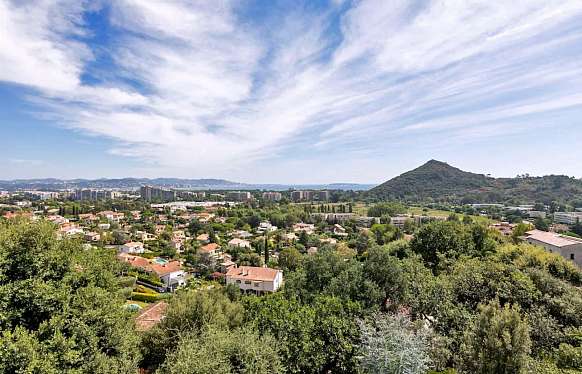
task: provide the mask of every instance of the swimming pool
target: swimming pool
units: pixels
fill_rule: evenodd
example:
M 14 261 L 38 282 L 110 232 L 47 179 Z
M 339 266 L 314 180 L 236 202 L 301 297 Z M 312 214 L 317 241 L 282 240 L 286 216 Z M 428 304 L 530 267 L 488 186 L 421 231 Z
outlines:
M 168 260 L 161 258 L 155 257 L 152 261 L 158 264 L 163 265 L 167 264 L 168 262 Z

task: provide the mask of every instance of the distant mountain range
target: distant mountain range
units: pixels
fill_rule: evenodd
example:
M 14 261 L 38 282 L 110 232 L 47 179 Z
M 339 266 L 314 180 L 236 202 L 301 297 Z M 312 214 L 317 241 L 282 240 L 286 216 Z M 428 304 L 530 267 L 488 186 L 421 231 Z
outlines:
M 582 180 L 566 176 L 554 175 L 539 177 L 494 178 L 484 175 L 464 171 L 437 160 L 432 160 L 411 171 L 407 172 L 371 189 L 366 196 L 372 199 L 383 200 L 398 200 L 414 202 L 426 202 L 485 203 L 502 202 L 517 203 L 532 203 L 539 202 L 547 204 L 553 201 L 564 203 L 571 203 L 579 199 L 582 204 Z
M 126 189 L 135 189 L 145 185 L 149 185 L 161 187 L 181 189 L 212 190 L 264 190 L 310 189 L 356 190 L 358 191 L 367 190 L 374 186 L 367 184 L 339 183 L 325 184 L 309 184 L 305 185 L 279 184 L 249 184 L 229 181 L 222 179 L 191 179 L 169 178 L 157 178 L 153 179 L 141 178 L 99 179 L 74 179 L 66 180 L 51 178 L 44 179 L 34 179 L 0 180 L 0 190 L 6 190 L 10 191 L 30 189 L 51 191 L 56 190 L 81 188 Z

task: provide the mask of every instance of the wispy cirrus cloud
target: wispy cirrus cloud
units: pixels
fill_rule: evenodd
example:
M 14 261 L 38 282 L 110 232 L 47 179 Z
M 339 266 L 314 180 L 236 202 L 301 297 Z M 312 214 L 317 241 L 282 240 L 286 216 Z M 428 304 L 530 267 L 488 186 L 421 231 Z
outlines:
M 324 9 L 303 5 L 275 14 L 269 22 L 244 16 L 245 4 L 223 1 L 201 2 L 186 1 L 122 0 L 113 2 L 43 1 L 20 2 L 0 0 L 0 20 L 4 32 L 0 42 L 0 80 L 35 88 L 36 99 L 59 124 L 84 133 L 113 139 L 112 154 L 142 159 L 154 170 L 169 170 L 176 175 L 207 174 L 217 169 L 237 170 L 277 156 L 284 163 L 295 154 L 302 153 L 305 163 L 323 153 L 334 153 L 340 147 L 342 156 L 385 150 L 387 144 L 405 141 L 420 132 L 434 134 L 433 143 L 462 137 L 463 141 L 522 131 L 547 122 L 545 114 L 582 107 L 579 89 L 582 79 L 582 24 L 582 3 L 574 0 L 557 3 L 532 0 L 518 0 L 510 2 L 470 1 L 374 1 L 334 2 Z M 105 9 L 106 25 L 115 37 L 102 47 L 111 61 L 109 77 L 96 83 L 87 83 L 88 65 L 97 60 L 91 26 L 86 21 L 85 14 Z

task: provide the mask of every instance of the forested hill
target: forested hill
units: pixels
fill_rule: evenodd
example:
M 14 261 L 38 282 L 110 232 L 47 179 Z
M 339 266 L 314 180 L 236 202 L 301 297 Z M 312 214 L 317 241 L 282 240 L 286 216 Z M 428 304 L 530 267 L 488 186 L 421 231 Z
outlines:
M 430 201 L 441 202 L 471 203 L 508 202 L 517 203 L 527 203 L 542 202 L 548 204 L 553 201 L 582 206 L 582 181 L 571 177 L 554 175 L 541 177 L 492 178 L 484 175 L 463 171 L 440 161 L 432 160 L 425 164 L 390 180 L 370 190 L 368 196 L 373 199 L 394 199 L 415 202 L 426 202 Z

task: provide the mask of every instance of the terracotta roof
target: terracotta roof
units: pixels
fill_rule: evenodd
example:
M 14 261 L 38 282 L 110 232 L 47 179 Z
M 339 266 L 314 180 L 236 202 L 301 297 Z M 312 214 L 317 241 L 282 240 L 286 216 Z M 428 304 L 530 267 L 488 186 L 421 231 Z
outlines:
M 158 264 L 154 262 L 150 263 L 150 267 L 152 271 L 153 271 L 159 276 L 163 276 L 163 275 L 182 270 L 181 263 L 178 261 L 172 261 L 165 264 Z
M 123 261 L 134 267 L 140 268 L 146 271 L 155 272 L 159 276 L 182 270 L 181 262 L 177 261 L 171 261 L 165 264 L 158 264 L 147 259 L 139 256 L 130 255 L 130 254 L 123 253 L 118 255 L 118 258 Z
M 161 321 L 165 316 L 168 305 L 165 301 L 161 301 L 156 303 L 141 311 L 139 315 L 136 318 L 136 327 L 139 331 L 143 331 L 148 330 Z
M 145 269 L 149 266 L 149 260 L 145 258 L 138 256 L 131 255 L 126 253 L 122 253 L 118 255 L 118 258 L 123 261 L 134 267 Z
M 201 241 L 205 241 L 209 239 L 209 235 L 204 233 L 205 234 L 201 234 L 196 237 L 197 240 Z
M 238 268 L 230 268 L 226 274 L 227 279 L 229 277 L 236 279 L 246 280 L 267 281 L 274 281 L 279 271 L 277 269 L 258 267 L 242 266 Z
M 526 239 L 531 239 L 548 244 L 558 247 L 563 247 L 578 244 L 582 244 L 582 240 L 577 239 L 575 238 L 567 237 L 554 233 L 537 230 L 532 230 L 527 232 L 526 233 Z
M 214 251 L 220 248 L 220 246 L 216 243 L 210 243 L 206 245 L 199 248 L 199 251 L 203 253 L 209 253 Z

